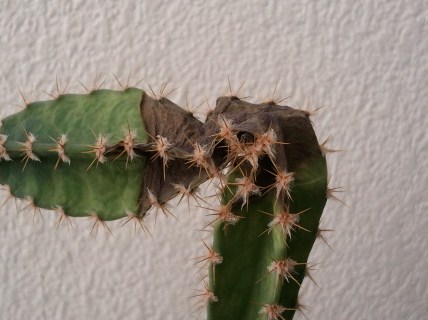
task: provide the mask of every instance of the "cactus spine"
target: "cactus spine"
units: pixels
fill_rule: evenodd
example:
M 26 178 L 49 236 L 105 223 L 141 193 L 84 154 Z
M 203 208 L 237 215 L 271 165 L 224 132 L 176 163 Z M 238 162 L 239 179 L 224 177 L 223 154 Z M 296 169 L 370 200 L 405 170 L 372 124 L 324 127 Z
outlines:
M 58 210 L 61 219 L 70 216 L 91 216 L 95 218 L 94 228 L 108 220 L 126 218 L 125 223 L 135 218 L 142 225 L 142 219 L 149 210 L 171 214 L 165 203 L 176 195 L 194 197 L 199 184 L 211 178 L 218 179 L 223 190 L 222 205 L 217 209 L 211 209 L 215 218 L 207 225 L 214 228 L 214 242 L 212 247 L 205 244 L 209 252 L 198 261 L 209 265 L 209 281 L 200 297 L 208 306 L 208 320 L 243 319 L 291 320 L 296 310 L 302 310 L 297 294 L 309 269 L 308 256 L 319 231 L 319 221 L 327 198 L 327 173 L 325 157 L 312 128 L 308 113 L 269 102 L 256 105 L 241 100 L 234 96 L 218 98 L 216 107 L 203 123 L 165 98 L 152 98 L 140 89 L 128 88 L 122 91 L 96 90 L 84 95 L 69 94 L 61 95 L 55 100 L 31 103 L 22 111 L 5 119 L 0 130 L 0 180 L 11 196 L 26 199 L 34 209 L 41 208 Z

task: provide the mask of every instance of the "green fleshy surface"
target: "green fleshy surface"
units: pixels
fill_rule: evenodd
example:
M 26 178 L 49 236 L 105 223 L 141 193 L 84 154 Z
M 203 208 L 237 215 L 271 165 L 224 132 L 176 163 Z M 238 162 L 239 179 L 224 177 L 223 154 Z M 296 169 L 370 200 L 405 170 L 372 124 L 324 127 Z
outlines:
M 273 213 L 278 212 L 279 208 L 275 208 L 275 189 L 260 197 L 254 197 L 250 199 L 249 210 L 235 206 L 233 210 L 234 214 L 245 217 L 234 226 L 228 226 L 225 233 L 222 223 L 216 224 L 214 239 L 214 248 L 223 258 L 223 262 L 215 267 L 215 279 L 211 271 L 210 280 L 210 288 L 218 299 L 218 302 L 211 302 L 208 307 L 208 320 L 241 320 L 268 319 L 258 314 L 264 304 L 277 304 L 289 308 L 295 308 L 300 287 L 291 278 L 288 282 L 280 279 L 276 285 L 274 273 L 269 274 L 267 269 L 273 260 L 281 260 L 290 258 L 299 263 L 306 263 L 311 249 L 315 240 L 321 214 L 326 202 L 327 174 L 325 158 L 320 156 L 312 162 L 302 165 L 295 173 L 291 191 L 292 202 L 290 208 L 290 213 L 296 213 L 306 209 L 311 208 L 301 215 L 299 225 L 311 232 L 298 230 L 292 232 L 292 239 L 286 242 L 280 227 L 275 227 L 270 233 L 266 232 L 269 222 L 274 218 L 259 211 Z M 301 283 L 304 277 L 305 266 L 296 266 L 294 277 Z M 292 319 L 294 311 L 286 311 L 281 315 L 288 320 Z M 225 203 L 230 199 L 230 194 L 225 196 Z
M 86 94 L 65 94 L 54 100 L 30 103 L 25 110 L 4 119 L 0 132 L 8 136 L 6 147 L 10 156 L 22 156 L 22 145 L 16 150 L 17 142 L 26 142 L 26 133 L 32 133 L 37 139 L 33 147 L 38 156 L 51 156 L 44 146 L 51 148 L 56 144 L 51 138 L 56 139 L 62 134 L 67 134 L 68 140 L 65 149 L 67 154 L 76 150 L 90 150 L 89 146 L 94 144 L 99 134 L 107 135 L 109 139 L 108 145 L 114 145 L 125 137 L 125 130 L 130 129 L 136 130 L 138 142 L 143 143 L 147 142 L 147 137 L 140 114 L 140 103 L 144 93 L 141 89 L 130 88 L 124 91 L 99 90 Z M 73 162 L 73 157 L 89 157 L 86 153 L 78 152 L 69 156 Z M 53 157 L 56 153 L 51 153 Z
M 307 263 L 310 252 L 315 241 L 318 230 L 320 219 L 327 200 L 326 192 L 328 183 L 326 162 L 324 157 L 322 156 L 310 163 L 306 163 L 301 166 L 295 176 L 295 182 L 291 194 L 292 200 L 290 208 L 291 213 L 295 213 L 300 212 L 309 208 L 310 209 L 300 215 L 299 225 L 310 231 L 298 230 L 292 233 L 292 238 L 287 240 L 288 248 L 287 256 L 297 262 Z M 279 304 L 288 308 L 295 308 L 300 287 L 296 282 L 290 281 L 289 283 L 285 282 L 280 294 Z M 305 266 L 295 266 L 296 275 L 294 275 L 295 279 L 301 284 L 305 276 Z M 288 320 L 293 318 L 295 311 L 287 311 L 283 313 L 284 318 Z
M 72 165 L 60 165 L 55 171 L 53 168 L 57 160 L 48 158 L 38 162 L 29 161 L 24 171 L 22 169 L 22 163 L 13 161 L 1 162 L 0 183 L 9 185 L 14 196 L 20 198 L 33 197 L 36 206 L 52 210 L 56 206 L 61 206 L 68 216 L 87 216 L 96 213 L 101 220 L 112 220 L 121 218 L 126 216 L 126 209 L 137 214 L 141 183 L 143 178 L 145 161 L 130 161 L 126 167 L 125 161 L 108 162 L 85 171 L 92 160 L 73 161 Z
M 5 146 L 13 161 L 0 161 L 0 183 L 9 186 L 13 195 L 19 198 L 31 197 L 38 207 L 50 209 L 60 205 L 69 216 L 87 216 L 95 213 L 103 220 L 112 220 L 126 216 L 126 210 L 137 213 L 146 159 L 140 156 L 128 161 L 126 152 L 116 160 L 117 155 L 110 156 L 105 164 L 93 162 L 94 156 L 90 146 L 94 145 L 99 133 L 108 136 L 108 146 L 114 146 L 124 139 L 126 130 L 131 129 L 137 133 L 136 143 L 147 143 L 147 137 L 140 113 L 140 105 L 144 92 L 139 89 L 131 88 L 124 91 L 97 90 L 87 94 L 66 94 L 54 100 L 30 103 L 25 110 L 4 119 L 0 133 L 8 136 Z M 62 134 L 67 134 L 68 141 L 65 146 L 65 153 L 71 160 L 70 165 L 61 161 L 55 169 L 58 158 L 57 153 L 50 151 L 57 143 L 51 139 L 56 139 Z M 22 143 L 26 141 L 26 132 L 34 135 L 37 139 L 33 146 L 33 151 L 42 161 L 23 160 Z

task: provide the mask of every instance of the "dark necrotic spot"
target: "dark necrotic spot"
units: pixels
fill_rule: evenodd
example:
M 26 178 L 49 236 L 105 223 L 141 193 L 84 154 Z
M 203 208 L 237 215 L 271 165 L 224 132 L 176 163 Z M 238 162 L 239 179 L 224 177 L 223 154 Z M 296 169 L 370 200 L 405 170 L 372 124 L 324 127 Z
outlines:
M 254 141 L 254 137 L 251 133 L 241 131 L 243 132 L 239 132 L 237 135 L 238 138 L 240 143 L 246 144 L 253 143 Z

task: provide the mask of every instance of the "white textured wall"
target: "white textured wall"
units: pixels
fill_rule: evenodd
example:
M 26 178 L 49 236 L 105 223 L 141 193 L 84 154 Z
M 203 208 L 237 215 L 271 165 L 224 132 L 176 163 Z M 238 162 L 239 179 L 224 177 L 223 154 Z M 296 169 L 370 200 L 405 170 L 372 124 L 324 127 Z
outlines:
M 41 91 L 54 91 L 56 74 L 62 86 L 70 79 L 70 90 L 82 91 L 76 80 L 90 85 L 97 73 L 109 77 L 108 86 L 113 87 L 112 72 L 125 79 L 132 66 L 132 81 L 148 74 L 148 81 L 155 87 L 168 80 L 179 88 L 170 98 L 183 106 L 187 95 L 192 105 L 197 105 L 207 97 L 213 106 L 216 97 L 226 92 L 228 75 L 235 88 L 246 79 L 243 93 L 258 99 L 268 97 L 279 79 L 278 95 L 292 97 L 288 104 L 304 106 L 310 97 L 312 107 L 327 106 L 315 120 L 316 130 L 322 139 L 334 133 L 334 145 L 345 151 L 328 158 L 333 185 L 346 187 L 343 197 L 349 208 L 329 201 L 323 220 L 324 227 L 336 230 L 327 237 L 333 250 L 321 243 L 316 245 L 310 260 L 321 263 L 315 277 L 320 289 L 305 280 L 303 300 L 311 309 L 307 314 L 313 320 L 410 319 L 428 319 L 428 221 L 427 217 L 428 157 L 427 117 L 428 107 L 428 4 L 426 0 L 376 1 L 115 1 L 22 1 L 0 0 L 0 108 L 3 116 L 16 112 L 20 103 L 19 86 L 28 99 L 48 99 Z M 11 200 L 0 211 L 0 319 L 112 319 L 190 319 L 192 312 L 190 297 L 194 293 L 196 269 L 190 259 L 202 252 L 199 230 L 207 219 L 201 210 L 194 210 L 189 216 L 184 205 L 173 209 L 182 222 L 160 217 L 151 239 L 141 234 L 133 237 L 131 228 L 114 229 L 115 239 L 100 233 L 96 239 L 88 235 L 92 223 L 86 220 L 74 221 L 75 229 L 70 235 L 65 229 L 56 230 L 54 214 L 44 212 L 44 222 L 37 215 L 33 226 L 31 213 L 17 213 Z

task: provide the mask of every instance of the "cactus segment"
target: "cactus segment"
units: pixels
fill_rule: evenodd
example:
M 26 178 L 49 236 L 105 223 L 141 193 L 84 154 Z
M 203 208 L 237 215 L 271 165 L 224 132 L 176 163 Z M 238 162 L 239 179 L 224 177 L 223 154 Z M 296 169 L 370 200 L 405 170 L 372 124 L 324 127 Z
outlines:
M 217 218 L 215 223 L 213 250 L 222 257 L 222 263 L 209 270 L 210 278 L 209 289 L 219 300 L 208 303 L 208 320 L 215 320 L 240 319 L 291 320 L 296 310 L 302 310 L 302 306 L 298 299 L 298 293 L 308 269 L 308 257 L 317 235 L 320 218 L 326 202 L 327 178 L 326 160 L 320 149 L 308 116 L 302 111 L 270 104 L 253 105 L 232 97 L 219 99 L 216 108 L 207 123 L 207 131 L 217 133 L 217 144 L 227 151 L 225 163 L 229 162 L 230 171 L 227 186 L 223 191 L 222 208 L 228 208 L 229 216 L 239 217 L 233 222 Z M 215 121 L 216 117 L 223 117 L 224 127 Z
M 0 129 L 0 183 L 9 186 L 12 195 L 19 198 L 31 198 L 37 207 L 49 209 L 61 207 L 68 216 L 88 216 L 95 215 L 102 220 L 110 220 L 126 217 L 128 212 L 138 212 L 139 197 L 141 193 L 146 157 L 137 155 L 136 151 L 139 145 L 146 143 L 148 139 L 140 113 L 140 106 L 144 92 L 133 87 L 123 91 L 95 90 L 88 94 L 67 94 L 50 101 L 35 102 L 27 105 L 26 109 L 3 120 L 3 125 Z
M 222 263 L 217 266 L 214 271 L 210 269 L 210 288 L 218 298 L 218 302 L 209 304 L 208 311 L 209 319 L 236 319 L 236 314 L 241 314 L 240 319 L 270 319 L 262 312 L 267 306 L 276 305 L 282 307 L 281 317 L 285 319 L 292 319 L 294 313 L 298 308 L 298 293 L 306 273 L 308 257 L 311 249 L 316 238 L 319 222 L 326 200 L 325 192 L 327 185 L 325 159 L 321 157 L 309 163 L 305 164 L 295 172 L 295 179 L 291 188 L 291 199 L 289 213 L 296 216 L 293 224 L 288 223 L 281 224 L 278 218 L 284 211 L 279 204 L 275 204 L 276 200 L 276 190 L 272 190 L 260 197 L 251 197 L 248 210 L 239 203 L 232 205 L 232 213 L 243 218 L 225 231 L 223 223 L 218 223 L 215 228 L 213 249 L 223 257 Z M 225 193 L 223 201 L 227 203 L 235 196 L 237 188 Z M 274 319 L 283 319 L 279 317 Z

